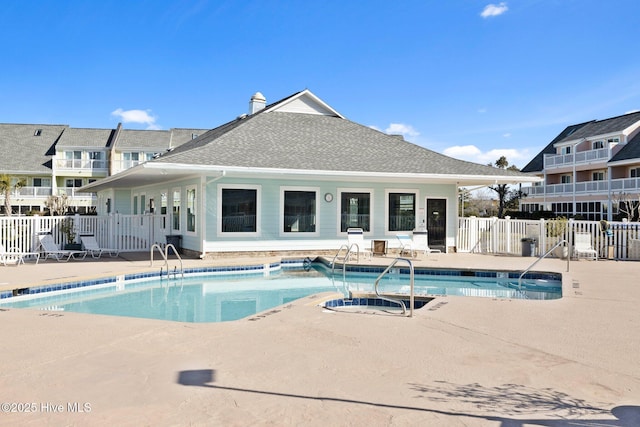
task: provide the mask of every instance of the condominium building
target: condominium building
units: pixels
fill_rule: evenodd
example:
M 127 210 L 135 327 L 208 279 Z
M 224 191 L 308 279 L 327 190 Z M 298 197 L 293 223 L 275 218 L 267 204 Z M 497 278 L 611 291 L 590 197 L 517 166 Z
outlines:
M 68 125 L 26 124 L 0 124 L 0 173 L 10 176 L 12 180 L 10 199 L 13 214 L 44 211 L 49 197 L 67 195 L 70 212 L 89 213 L 96 211 L 96 194 L 78 192 L 77 189 L 98 179 L 113 175 L 179 146 L 204 133 L 207 129 L 133 130 L 123 129 L 120 124 L 114 129 L 73 128 Z M 0 194 L 0 214 L 6 214 L 4 206 L 4 194 Z M 24 185 L 16 186 L 19 181 Z
M 613 220 L 631 216 L 640 199 L 640 111 L 602 120 L 596 120 L 568 126 L 524 167 L 522 171 L 536 174 L 544 179 L 544 181 L 522 189 L 525 195 L 520 204 L 520 210 L 525 212 L 550 211 L 558 215 L 593 220 Z

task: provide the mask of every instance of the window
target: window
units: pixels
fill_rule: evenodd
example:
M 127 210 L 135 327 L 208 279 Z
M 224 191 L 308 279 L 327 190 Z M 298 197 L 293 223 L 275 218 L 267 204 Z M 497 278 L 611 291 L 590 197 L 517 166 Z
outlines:
M 630 176 L 631 178 L 635 178 L 640 177 L 640 168 L 635 168 L 630 170 Z
M 562 175 L 561 178 L 561 183 L 563 184 L 567 184 L 572 183 L 572 175 Z
M 33 186 L 36 187 L 51 187 L 51 179 L 49 178 L 33 178 Z
M 36 129 L 34 132 L 34 136 L 41 136 L 42 132 L 42 129 Z
M 80 187 L 84 184 L 82 184 L 82 179 L 66 179 L 65 182 L 65 187 L 70 188 L 76 187 Z
M 179 231 L 180 229 L 180 209 L 181 201 L 180 197 L 181 195 L 180 190 L 173 190 L 173 201 L 172 220 L 172 230 Z
M 617 137 L 615 138 L 610 138 L 606 141 L 610 144 L 615 144 L 619 143 L 619 138 Z
M 241 232 L 245 233 L 250 232 L 257 232 L 257 215 L 258 193 L 258 189 L 238 188 L 222 188 L 221 193 L 221 200 L 222 220 L 221 229 L 223 233 Z
M 371 194 L 363 192 L 343 192 L 341 195 L 341 202 L 340 206 L 341 220 L 340 230 L 345 233 L 349 227 L 361 228 L 366 232 L 370 232 L 371 211 L 370 213 L 371 198 Z
M 603 181 L 604 179 L 605 173 L 601 171 L 599 172 L 593 172 L 592 175 L 592 180 L 595 181 Z
M 137 195 L 133 197 L 133 215 L 137 215 L 138 213 L 138 197 Z
M 82 152 L 80 151 L 67 151 L 63 154 L 65 155 L 65 167 L 68 168 L 80 168 L 81 166 L 82 156 Z
M 410 231 L 415 229 L 416 207 L 416 195 L 413 193 L 389 193 L 388 200 L 389 206 L 388 215 L 388 225 L 389 231 Z
M 187 188 L 186 192 L 187 202 L 187 232 L 196 232 L 196 215 L 195 211 L 196 207 L 196 190 L 193 186 L 192 188 Z
M 283 193 L 283 231 L 287 233 L 316 232 L 316 209 L 317 191 L 305 191 L 285 190 Z
M 139 162 L 140 157 L 138 152 L 126 152 L 128 153 L 123 153 L 123 167 L 126 169 L 137 165 Z
M 592 144 L 592 148 L 593 150 L 600 149 L 604 148 L 604 141 L 600 140 L 596 141 L 593 141 Z
M 561 147 L 561 153 L 559 154 L 571 154 L 571 146 L 564 146 L 566 147 Z

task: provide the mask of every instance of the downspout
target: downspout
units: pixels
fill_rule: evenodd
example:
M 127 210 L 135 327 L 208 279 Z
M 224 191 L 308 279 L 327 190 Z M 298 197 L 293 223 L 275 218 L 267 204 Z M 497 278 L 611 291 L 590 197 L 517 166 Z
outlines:
M 206 190 L 209 185 L 221 179 L 226 176 L 226 171 L 222 171 L 220 175 L 211 179 L 207 181 L 201 180 L 201 204 L 200 211 L 201 209 L 200 222 L 201 238 L 200 242 L 201 252 L 200 258 L 204 259 L 206 255 L 205 249 L 206 233 Z

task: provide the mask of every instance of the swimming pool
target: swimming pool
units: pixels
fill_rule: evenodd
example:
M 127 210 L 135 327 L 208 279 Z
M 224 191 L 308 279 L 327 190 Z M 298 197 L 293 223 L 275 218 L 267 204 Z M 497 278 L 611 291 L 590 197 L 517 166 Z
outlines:
M 85 282 L 75 282 L 21 289 L 9 294 L 0 295 L 0 307 L 27 308 L 61 312 L 65 311 L 188 322 L 218 322 L 242 319 L 307 296 L 330 291 L 342 293 L 345 298 L 357 294 L 374 292 L 373 283 L 384 267 L 349 266 L 344 276 L 341 272 L 332 273 L 327 263 L 294 260 L 286 262 L 244 267 L 187 270 L 184 278 L 175 274 L 159 278 L 157 272 L 108 278 Z M 516 272 L 477 271 L 442 269 L 415 269 L 415 295 L 424 296 L 455 295 L 500 298 L 553 299 L 561 297 L 561 276 L 553 273 L 528 273 L 520 288 Z M 409 294 L 408 268 L 395 268 L 380 281 L 380 292 Z

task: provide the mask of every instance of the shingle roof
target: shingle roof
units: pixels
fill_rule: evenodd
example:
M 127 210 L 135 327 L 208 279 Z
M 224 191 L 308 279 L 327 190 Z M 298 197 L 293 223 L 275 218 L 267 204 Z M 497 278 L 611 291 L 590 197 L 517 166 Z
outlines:
M 557 142 L 563 142 L 585 138 L 595 137 L 612 133 L 621 132 L 627 128 L 640 120 L 640 112 L 635 112 L 603 120 L 596 120 L 589 122 L 584 126 Z
M 265 110 L 245 118 L 235 120 L 210 131 L 199 138 L 153 161 L 155 162 L 200 165 L 215 165 L 233 167 L 310 170 L 459 175 L 510 175 L 517 176 L 522 174 L 455 159 L 435 152 L 406 141 L 396 136 L 391 136 L 340 117 L 312 114 L 290 113 Z
M 84 148 L 107 148 L 115 131 L 111 129 L 99 129 L 77 128 L 66 128 L 55 147 Z
M 611 158 L 610 162 L 623 161 L 623 160 L 640 159 L 640 133 L 639 133 L 627 142 L 618 153 Z
M 119 134 L 115 145 L 118 150 L 133 150 L 137 149 L 146 150 L 144 149 L 163 151 L 173 147 L 176 147 L 192 140 L 192 134 L 200 135 L 205 133 L 208 129 L 185 129 L 178 128 L 169 130 L 138 130 L 122 129 Z
M 0 124 L 0 168 L 1 173 L 14 174 L 51 174 L 51 160 L 54 154 L 54 147 L 58 139 L 68 126 L 64 125 L 22 124 Z M 37 136 L 37 130 L 41 130 Z

